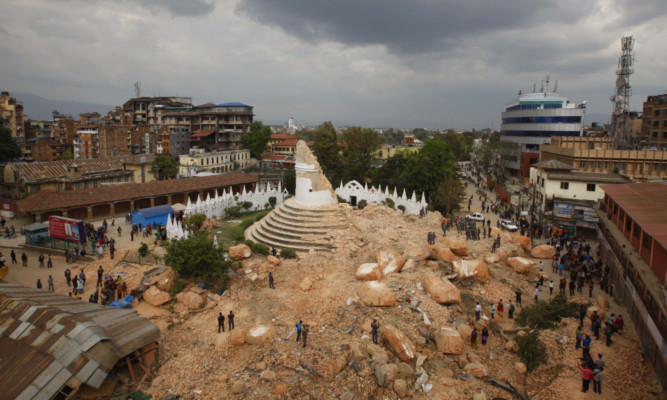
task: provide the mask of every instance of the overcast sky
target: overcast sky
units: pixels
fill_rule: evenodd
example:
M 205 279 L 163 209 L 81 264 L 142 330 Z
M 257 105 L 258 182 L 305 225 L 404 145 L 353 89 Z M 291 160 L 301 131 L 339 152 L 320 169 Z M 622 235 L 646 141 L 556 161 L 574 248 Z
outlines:
M 339 125 L 451 128 L 499 128 L 500 112 L 519 90 L 529 91 L 547 75 L 558 82 L 559 92 L 577 103 L 588 99 L 589 113 L 610 113 L 621 36 L 631 33 L 635 38 L 636 68 L 631 80 L 633 87 L 632 108 L 640 111 L 647 95 L 663 93 L 667 88 L 667 0 L 210 0 L 1 0 L 0 5 L 0 89 L 52 98 L 120 105 L 134 95 L 134 81 L 141 81 L 142 95 L 190 95 L 195 103 L 240 101 L 255 106 L 256 119 L 275 124 L 293 116 L 297 123 L 317 124 L 328 119 Z

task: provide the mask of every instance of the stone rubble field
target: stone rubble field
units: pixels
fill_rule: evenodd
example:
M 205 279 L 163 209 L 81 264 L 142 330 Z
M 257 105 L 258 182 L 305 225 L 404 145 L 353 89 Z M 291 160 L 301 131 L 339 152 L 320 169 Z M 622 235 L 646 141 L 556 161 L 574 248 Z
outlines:
M 487 382 L 484 377 L 509 382 L 522 392 L 525 367 L 520 361 L 512 337 L 523 332 L 505 314 L 489 320 L 489 303 L 514 299 L 514 289 L 522 290 L 524 304 L 532 303 L 533 289 L 539 275 L 539 257 L 551 258 L 553 247 L 544 245 L 531 248 L 530 239 L 493 228 L 493 238 L 500 233 L 502 246 L 491 254 L 491 240 L 468 241 L 451 229 L 443 239 L 440 213 L 429 213 L 426 217 L 404 216 L 401 211 L 370 203 L 363 211 L 339 205 L 354 228 L 330 234 L 337 247 L 336 251 L 302 253 L 295 261 L 250 254 L 244 246 L 230 249 L 230 256 L 238 260 L 227 291 L 220 296 L 191 284 L 173 298 L 168 292 L 176 276 L 169 267 L 144 280 L 144 274 L 156 266 L 118 264 L 105 258 L 86 267 L 89 278 L 100 263 L 111 273 L 123 271 L 131 290 L 143 282 L 151 287 L 134 309 L 161 327 L 162 365 L 140 388 L 158 399 L 177 394 L 183 399 L 407 399 L 512 399 L 512 394 Z M 556 329 L 541 332 L 549 360 L 528 376 L 528 393 L 536 399 L 581 399 L 599 395 L 581 393 L 581 374 L 578 368 L 579 350 L 574 350 L 575 319 L 564 319 Z M 651 399 L 661 390 L 652 377 L 652 371 L 644 361 L 630 324 L 611 349 L 595 341 L 592 354 L 603 350 L 607 364 L 604 399 Z M 230 310 L 234 310 L 236 330 L 217 333 L 218 312 L 226 316 Z M 307 348 L 295 342 L 295 325 L 301 319 L 309 328 Z M 370 324 L 375 317 L 380 325 L 380 345 L 372 344 Z M 480 333 L 477 349 L 470 347 L 470 332 L 475 325 Z M 479 300 L 485 314 L 480 321 L 474 322 L 474 305 Z M 481 345 L 481 327 L 489 327 L 490 337 L 485 347 Z M 436 244 L 428 247 L 426 238 L 429 231 L 437 232 Z M 268 272 L 275 277 L 275 291 L 268 287 Z M 604 299 L 598 308 L 604 312 Z

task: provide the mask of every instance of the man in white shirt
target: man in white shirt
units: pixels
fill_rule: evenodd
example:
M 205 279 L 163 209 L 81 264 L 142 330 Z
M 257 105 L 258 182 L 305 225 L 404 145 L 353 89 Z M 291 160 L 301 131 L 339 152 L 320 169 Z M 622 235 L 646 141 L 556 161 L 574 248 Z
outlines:
M 534 293 L 535 295 L 535 300 L 537 303 L 538 299 L 539 291 L 539 287 L 540 286 L 536 285 Z
M 478 321 L 480 320 L 481 310 L 481 306 L 478 301 L 475 307 L 475 311 L 476 321 Z

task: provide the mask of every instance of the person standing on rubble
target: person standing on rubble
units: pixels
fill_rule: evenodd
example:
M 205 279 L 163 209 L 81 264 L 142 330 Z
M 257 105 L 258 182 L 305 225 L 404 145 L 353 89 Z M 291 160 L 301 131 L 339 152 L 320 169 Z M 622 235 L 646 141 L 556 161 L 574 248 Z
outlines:
M 377 345 L 378 343 L 378 336 L 379 324 L 375 318 L 371 324 L 372 333 L 372 337 L 373 343 Z
M 271 289 L 275 289 L 274 284 L 274 278 L 271 271 L 270 273 L 269 271 L 268 281 L 269 279 L 269 286 Z
M 225 317 L 223 316 L 221 312 L 220 311 L 218 318 L 218 333 L 222 332 L 225 332 L 224 321 Z
M 228 325 L 229 331 L 233 330 L 234 328 L 234 315 L 232 310 L 231 309 L 227 317 L 228 319 Z
M 302 322 L 301 320 L 296 324 L 297 334 L 296 340 L 297 344 L 300 340 L 302 331 Z

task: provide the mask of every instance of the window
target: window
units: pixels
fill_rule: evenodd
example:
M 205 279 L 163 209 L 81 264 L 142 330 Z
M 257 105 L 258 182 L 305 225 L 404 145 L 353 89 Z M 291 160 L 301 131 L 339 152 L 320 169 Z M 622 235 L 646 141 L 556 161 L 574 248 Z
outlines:
M 622 162 L 621 164 L 620 162 L 620 170 L 625 171 L 626 167 L 626 163 Z
M 587 191 L 592 192 L 594 192 L 596 189 L 596 184 L 587 184 Z
M 628 232 L 630 232 L 632 227 L 632 220 L 629 218 L 626 219 L 626 223 L 625 230 Z
M 636 238 L 640 238 L 640 233 L 641 229 L 640 226 L 635 223 L 634 222 L 634 227 L 633 236 Z
M 602 162 L 598 161 L 596 164 L 596 168 L 599 169 L 602 167 Z
M 649 252 L 651 248 L 652 238 L 651 236 L 645 233 L 644 234 L 642 245 L 643 249 L 649 250 Z
M 580 168 L 586 168 L 586 161 L 580 161 Z
M 604 164 L 604 169 L 607 170 L 609 169 L 609 164 L 610 163 L 606 162 Z
M 568 190 L 569 188 L 569 182 L 561 182 L 560 185 L 560 189 L 564 190 Z

